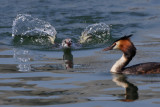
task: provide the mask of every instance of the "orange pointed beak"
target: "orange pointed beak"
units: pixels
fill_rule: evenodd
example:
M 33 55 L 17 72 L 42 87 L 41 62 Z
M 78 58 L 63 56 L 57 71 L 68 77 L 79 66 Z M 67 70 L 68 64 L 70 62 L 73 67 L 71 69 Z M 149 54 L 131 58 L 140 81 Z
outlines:
M 116 44 L 115 42 L 114 44 L 102 50 L 103 51 L 105 51 L 112 50 Z

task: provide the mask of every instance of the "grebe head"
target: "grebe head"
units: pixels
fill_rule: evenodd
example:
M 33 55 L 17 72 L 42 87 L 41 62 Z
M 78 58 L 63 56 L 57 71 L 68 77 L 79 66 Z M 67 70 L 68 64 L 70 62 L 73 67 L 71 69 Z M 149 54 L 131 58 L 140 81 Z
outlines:
M 160 73 L 160 63 L 156 62 L 151 62 L 138 64 L 133 66 L 127 67 L 126 67 L 135 55 L 136 53 L 136 49 L 134 45 L 130 40 L 130 37 L 133 35 L 127 35 L 129 36 L 125 36 L 117 40 L 110 46 L 102 50 L 105 51 L 106 51 L 114 49 L 118 49 L 122 51 L 123 53 L 122 57 L 118 60 L 116 62 L 112 67 L 110 71 L 114 73 L 118 73 L 135 74 L 142 74 L 149 73 L 147 74 L 154 73 Z
M 69 38 L 65 39 L 62 41 L 62 47 L 65 48 L 71 48 L 72 42 L 73 41 Z
M 133 44 L 130 40 L 129 38 L 133 35 L 127 35 L 129 36 L 125 36 L 117 40 L 110 46 L 102 50 L 105 51 L 111 50 L 113 49 L 117 49 L 122 51 L 123 53 L 122 57 L 117 61 L 116 62 L 112 67 L 111 70 L 111 72 L 121 72 L 124 68 L 132 59 L 135 55 L 136 53 L 136 49 Z
M 133 44 L 130 40 L 130 37 L 133 35 L 130 35 L 122 37 L 121 38 L 117 40 L 110 46 L 102 50 L 104 51 L 113 50 L 111 49 L 116 49 L 120 50 L 125 53 L 129 50 L 135 50 L 135 48 Z

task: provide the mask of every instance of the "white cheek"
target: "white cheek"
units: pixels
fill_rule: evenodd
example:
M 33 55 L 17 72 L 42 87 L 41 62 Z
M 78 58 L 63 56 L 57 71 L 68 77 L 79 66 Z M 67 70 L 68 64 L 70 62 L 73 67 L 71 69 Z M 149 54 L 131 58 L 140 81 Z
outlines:
M 62 47 L 68 47 L 68 45 L 66 44 L 62 44 Z
M 120 41 L 116 42 L 116 44 L 113 49 L 119 49 L 119 46 L 120 42 L 118 42 Z

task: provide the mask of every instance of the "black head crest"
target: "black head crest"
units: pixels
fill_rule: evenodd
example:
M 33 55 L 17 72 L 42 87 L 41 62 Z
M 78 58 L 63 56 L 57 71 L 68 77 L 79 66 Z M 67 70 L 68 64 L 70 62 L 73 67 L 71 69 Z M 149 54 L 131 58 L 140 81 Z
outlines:
M 132 36 L 133 36 L 131 33 L 130 35 L 126 35 L 122 37 L 115 41 L 116 42 L 120 40 L 124 40 L 128 39 Z

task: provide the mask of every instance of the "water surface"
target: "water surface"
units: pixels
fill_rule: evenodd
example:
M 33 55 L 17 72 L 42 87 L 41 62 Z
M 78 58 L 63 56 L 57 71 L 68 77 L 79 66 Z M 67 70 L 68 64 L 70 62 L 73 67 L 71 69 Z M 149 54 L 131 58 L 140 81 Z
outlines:
M 101 50 L 106 46 L 92 47 L 88 49 L 74 50 L 69 54 L 64 53 L 61 49 L 57 51 L 44 49 L 31 49 L 27 46 L 15 46 L 12 41 L 12 27 L 13 21 L 18 14 L 29 14 L 39 19 L 47 22 L 54 26 L 57 32 L 57 36 L 63 38 L 71 37 L 78 39 L 84 29 L 91 24 L 100 23 L 105 23 L 108 25 L 112 25 L 111 32 L 111 36 L 114 38 L 118 38 L 124 35 L 133 34 L 132 40 L 137 48 L 137 54 L 129 65 L 131 65 L 143 62 L 152 61 L 160 62 L 160 33 L 159 29 L 160 17 L 159 12 L 160 8 L 159 1 L 155 0 L 144 0 L 140 1 L 126 0 L 99 0 L 101 1 L 93 0 L 66 0 L 68 1 L 60 0 L 19 0 L 21 1 L 13 0 L 0 0 L 0 16 L 0 78 L 0 106 L 5 107 L 28 106 L 63 107 L 80 107 L 84 106 L 89 107 L 101 107 L 110 106 L 114 107 L 121 106 L 121 107 L 128 106 L 134 106 L 159 107 L 160 101 L 160 83 L 159 74 L 149 75 L 131 75 L 127 76 L 123 75 L 114 75 L 109 72 L 112 65 L 121 55 L 120 51 L 101 52 Z M 62 59 L 64 55 L 66 59 Z

